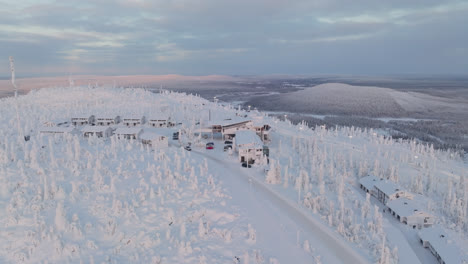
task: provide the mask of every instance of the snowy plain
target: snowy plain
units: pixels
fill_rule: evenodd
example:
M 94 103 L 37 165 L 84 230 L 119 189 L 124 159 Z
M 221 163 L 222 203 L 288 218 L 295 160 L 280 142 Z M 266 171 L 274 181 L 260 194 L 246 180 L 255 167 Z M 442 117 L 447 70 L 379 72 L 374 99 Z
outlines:
M 0 226 L 0 261 L 6 263 L 103 263 L 139 262 L 144 263 L 348 263 L 352 259 L 354 263 L 436 263 L 435 258 L 414 239 L 417 231 L 407 228 L 382 211 L 379 203 L 359 190 L 358 180 L 369 173 L 395 181 L 410 191 L 424 195 L 427 200 L 427 210 L 437 216 L 437 224 L 446 229 L 465 254 L 468 229 L 467 216 L 467 165 L 455 153 L 440 150 L 412 141 L 396 141 L 369 130 L 347 127 L 330 129 L 318 127 L 311 129 L 305 124 L 294 125 L 268 116 L 258 111 L 247 112 L 213 103 L 196 96 L 166 92 L 160 94 L 137 89 L 71 87 L 38 90 L 21 97 L 0 99 Z M 151 116 L 164 112 L 183 124 L 173 129 L 155 129 L 144 126 L 146 130 L 170 136 L 173 131 L 186 131 L 180 141 L 172 141 L 167 149 L 150 149 L 137 141 L 91 138 L 87 139 L 79 135 L 41 136 L 38 131 L 45 121 L 67 120 L 76 115 L 90 114 Z M 257 165 L 250 169 L 242 168 L 237 162 L 236 154 L 222 151 L 222 140 L 215 140 L 215 151 L 205 150 L 203 142 L 193 136 L 200 118 L 206 118 L 207 108 L 215 118 L 233 117 L 240 112 L 273 126 L 270 148 L 270 164 Z M 189 140 L 195 146 L 192 152 L 185 151 L 182 147 Z M 17 122 L 16 106 L 19 110 L 19 126 Z M 25 143 L 23 135 L 31 136 Z

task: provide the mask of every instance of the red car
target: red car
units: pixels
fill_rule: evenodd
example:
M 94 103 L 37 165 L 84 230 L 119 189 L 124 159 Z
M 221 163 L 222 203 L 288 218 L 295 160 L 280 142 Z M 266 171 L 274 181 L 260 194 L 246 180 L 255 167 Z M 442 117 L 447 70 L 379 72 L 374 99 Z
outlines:
M 214 149 L 214 146 L 212 145 L 208 145 L 207 144 L 206 149 Z

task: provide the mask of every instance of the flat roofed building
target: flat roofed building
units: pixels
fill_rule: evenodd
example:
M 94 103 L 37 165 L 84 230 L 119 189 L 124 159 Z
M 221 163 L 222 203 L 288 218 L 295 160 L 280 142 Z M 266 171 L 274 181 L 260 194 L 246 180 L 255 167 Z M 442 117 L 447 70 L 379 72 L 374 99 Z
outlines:
M 269 131 L 270 133 L 271 128 L 272 127 L 267 124 L 262 123 L 264 122 L 258 121 L 253 121 L 251 129 L 255 130 L 255 131 L 260 138 L 265 142 L 270 140 Z
M 117 116 L 111 115 L 107 115 L 109 116 L 104 115 L 100 115 L 95 118 L 95 124 L 99 126 L 106 126 L 115 125 L 119 123 L 120 121 L 120 116 L 116 115 Z
M 153 147 L 154 148 L 167 148 L 168 146 L 168 138 L 165 136 L 149 132 L 145 132 L 140 135 L 140 139 L 141 139 L 143 144 L 149 145 Z
M 405 197 L 410 199 L 414 198 L 412 194 L 404 190 L 398 185 L 395 183 L 391 181 L 385 180 L 380 180 L 382 181 L 378 181 L 375 185 L 376 198 L 384 204 L 387 204 L 388 201 L 402 197 Z
M 239 155 L 238 157 L 240 162 L 254 163 L 259 160 L 263 157 L 263 143 L 256 133 L 250 130 L 243 130 L 235 133 L 234 142 L 235 149 Z
M 142 128 L 134 127 L 119 127 L 121 128 L 117 128 L 114 133 L 117 137 L 119 139 L 139 139 L 141 134 L 143 133 L 143 129 Z
M 71 123 L 75 126 L 80 126 L 90 124 L 94 124 L 95 120 L 95 116 L 93 115 L 82 115 L 80 116 L 76 116 L 71 118 Z
M 107 126 L 92 126 L 88 125 L 88 126 L 83 127 L 81 131 L 82 131 L 84 137 L 96 136 L 97 137 L 108 137 L 112 136 L 112 128 L 111 128 Z
M 374 176 L 367 176 L 359 179 L 360 187 L 361 189 L 370 194 L 375 196 L 375 184 L 381 180 Z
M 124 125 L 128 127 L 135 126 L 136 126 L 144 124 L 145 120 L 145 117 L 143 116 L 127 116 L 122 119 L 123 126 Z
M 434 227 L 423 229 L 418 233 L 419 239 L 424 248 L 428 248 L 435 257 L 440 264 L 457 264 L 468 263 L 468 258 L 467 254 L 460 249 L 454 242 L 450 240 L 446 232 L 441 228 L 435 225 Z
M 396 217 L 399 221 L 410 226 L 414 228 L 428 227 L 433 225 L 435 221 L 435 217 L 422 210 L 422 203 L 419 203 L 415 200 L 411 200 L 407 198 L 400 198 L 392 200 L 388 201 L 387 205 L 388 209 L 392 215 Z
M 168 127 L 172 126 L 171 120 L 169 116 L 165 115 L 157 115 L 149 118 L 148 119 L 148 125 L 154 127 Z

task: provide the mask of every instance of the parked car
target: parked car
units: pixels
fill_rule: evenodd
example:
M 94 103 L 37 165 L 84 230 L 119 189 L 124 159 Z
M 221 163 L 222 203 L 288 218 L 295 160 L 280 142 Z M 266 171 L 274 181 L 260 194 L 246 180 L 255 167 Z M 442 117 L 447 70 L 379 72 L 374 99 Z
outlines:
M 267 146 L 263 146 L 263 155 L 267 156 L 268 158 L 269 156 L 269 147 Z
M 242 167 L 248 168 L 251 168 L 251 164 L 249 164 L 246 162 L 242 162 L 241 166 L 242 164 Z
M 232 145 L 225 145 L 224 147 L 224 151 L 229 151 L 227 150 L 232 149 Z
M 227 145 L 231 145 L 234 143 L 231 141 L 227 140 L 223 143 Z
M 214 147 L 214 142 L 209 142 L 205 145 L 213 145 Z
M 188 151 L 191 151 L 192 150 L 190 146 L 185 146 L 184 149 Z
M 207 144 L 206 149 L 214 149 L 214 146 L 212 145 L 208 145 Z

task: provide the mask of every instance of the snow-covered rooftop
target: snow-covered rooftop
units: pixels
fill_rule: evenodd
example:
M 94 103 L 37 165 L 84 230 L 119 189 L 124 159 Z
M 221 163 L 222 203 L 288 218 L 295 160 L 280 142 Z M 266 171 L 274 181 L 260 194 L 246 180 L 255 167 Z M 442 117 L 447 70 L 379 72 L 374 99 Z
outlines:
M 377 182 L 381 182 L 379 181 L 381 180 L 374 176 L 368 176 L 361 178 L 359 181 L 359 183 L 365 187 L 366 189 L 371 190 L 372 190 Z
M 204 125 L 212 126 L 213 125 L 220 125 L 224 127 L 227 126 L 236 125 L 244 123 L 251 122 L 251 121 L 252 120 L 241 117 L 236 116 L 232 116 L 232 117 L 224 119 L 217 119 L 209 121 L 203 121 Z
M 141 132 L 142 132 L 142 128 L 134 127 L 120 127 L 115 130 L 115 134 L 137 134 Z
M 266 123 L 263 116 L 253 116 L 252 122 L 253 120 L 253 126 L 258 127 L 263 127 Z
M 140 120 L 144 118 L 144 115 L 127 115 L 123 117 L 122 120 Z
M 256 133 L 253 131 L 247 130 L 244 130 L 236 132 L 235 141 L 235 142 L 237 146 L 248 145 L 253 145 L 256 147 L 262 147 L 263 145 L 263 143 Z
M 149 132 L 145 132 L 140 135 L 140 139 L 145 140 L 157 140 L 162 137 L 165 137 L 163 136 L 155 133 Z
M 423 229 L 419 232 L 419 236 L 421 240 L 429 242 L 432 247 L 446 264 L 459 264 L 464 262 L 462 261 L 468 261 L 468 256 L 462 253 L 458 247 L 449 239 L 446 233 L 443 229 L 438 226 L 433 226 L 435 227 Z
M 43 127 L 38 130 L 42 133 L 70 133 L 75 131 L 75 128 L 73 127 L 62 127 L 53 126 L 49 127 Z
M 392 200 L 387 203 L 387 207 L 388 207 L 398 215 L 402 217 L 406 217 L 411 216 L 417 214 L 428 214 L 422 210 L 422 205 L 416 200 L 411 200 L 407 198 L 397 198 L 399 199 Z
M 150 121 L 167 120 L 169 119 L 169 115 L 164 113 L 159 113 L 161 114 L 153 114 L 148 117 L 149 122 Z
M 108 115 L 110 114 L 106 115 L 106 114 L 103 115 L 99 114 L 101 115 L 96 115 L 96 119 L 98 120 L 102 119 L 103 120 L 110 119 L 114 119 L 119 116 L 117 115 Z
M 375 183 L 375 187 L 381 191 L 388 196 L 389 196 L 399 191 L 403 191 L 401 187 L 392 181 L 383 180 L 381 181 L 377 181 L 379 182 Z
M 84 119 L 82 118 L 86 119 L 90 118 L 90 117 L 95 115 L 90 114 L 78 114 L 73 116 L 72 115 L 72 119 Z
M 94 132 L 92 133 L 99 132 L 104 132 L 108 129 L 110 128 L 107 126 L 94 126 L 88 125 L 84 127 L 80 130 L 85 133 L 88 132 Z

